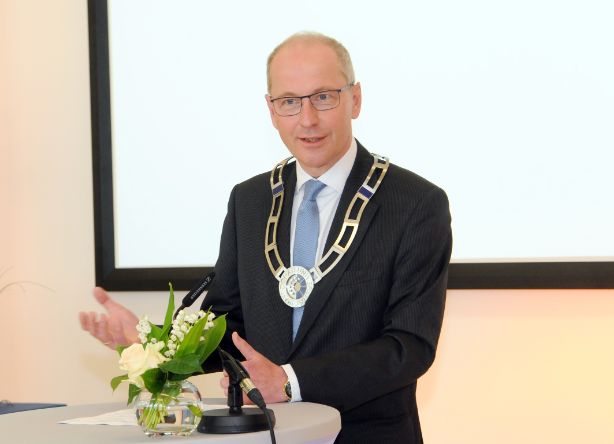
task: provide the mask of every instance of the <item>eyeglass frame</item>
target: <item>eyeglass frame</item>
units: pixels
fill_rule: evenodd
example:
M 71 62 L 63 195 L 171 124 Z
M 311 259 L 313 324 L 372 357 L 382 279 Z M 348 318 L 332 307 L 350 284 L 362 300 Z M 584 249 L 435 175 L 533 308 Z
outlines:
M 303 103 L 303 99 L 308 98 L 312 106 L 318 111 L 328 111 L 334 109 L 339 106 L 340 101 L 341 103 L 340 97 L 338 103 L 334 107 L 323 110 L 318 110 L 312 102 L 311 98 L 319 94 L 327 92 L 337 92 L 340 96 L 341 92 L 349 89 L 355 85 L 355 82 L 351 82 L 338 89 L 331 89 L 319 91 L 314 93 L 302 96 L 282 96 L 269 99 L 273 109 L 278 116 L 283 117 L 290 117 L 298 115 L 302 112 Z M 284 115 L 280 114 L 275 107 L 274 102 L 281 99 L 289 99 L 287 98 L 299 99 L 300 106 L 298 111 L 294 114 Z

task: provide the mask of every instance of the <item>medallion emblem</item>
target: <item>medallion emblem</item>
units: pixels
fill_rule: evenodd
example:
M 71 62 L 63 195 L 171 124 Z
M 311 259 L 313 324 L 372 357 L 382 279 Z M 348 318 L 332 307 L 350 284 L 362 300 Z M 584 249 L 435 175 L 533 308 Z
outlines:
M 293 266 L 286 269 L 279 282 L 279 292 L 282 299 L 288 306 L 295 308 L 304 306 L 314 287 L 314 281 L 309 271 L 302 267 L 298 266 Z

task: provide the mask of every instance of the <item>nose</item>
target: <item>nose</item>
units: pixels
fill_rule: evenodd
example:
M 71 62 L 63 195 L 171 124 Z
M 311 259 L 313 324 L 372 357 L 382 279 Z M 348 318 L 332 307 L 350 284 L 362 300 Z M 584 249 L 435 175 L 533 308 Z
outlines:
M 309 98 L 302 98 L 302 107 L 300 115 L 300 124 L 305 127 L 313 126 L 317 124 L 319 119 L 319 115 L 317 110 L 313 106 Z

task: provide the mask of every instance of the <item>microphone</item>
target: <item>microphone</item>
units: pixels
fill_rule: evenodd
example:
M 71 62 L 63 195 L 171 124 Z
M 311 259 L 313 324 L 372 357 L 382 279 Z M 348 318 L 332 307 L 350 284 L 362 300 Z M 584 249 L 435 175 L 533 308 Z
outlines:
M 222 358 L 222 364 L 229 376 L 230 382 L 238 382 L 242 390 L 255 405 L 262 409 L 266 409 L 266 405 L 260 391 L 255 387 L 243 365 L 227 352 L 219 348 L 219 352 Z
M 176 317 L 180 310 L 190 307 L 198 298 L 211 284 L 215 276 L 215 272 L 211 272 L 203 279 L 194 286 L 186 295 L 182 300 L 181 306 L 176 310 L 173 316 L 173 320 Z
M 223 367 L 228 374 L 229 379 L 228 396 L 228 409 L 218 409 L 204 411 L 197 429 L 201 433 L 242 433 L 269 430 L 272 444 L 275 444 L 274 426 L 276 421 L 274 412 L 266 407 L 263 397 L 259 390 L 255 387 L 243 365 L 228 353 L 220 348 L 218 348 Z M 243 391 L 247 396 L 259 409 L 253 408 L 242 409 L 243 403 Z

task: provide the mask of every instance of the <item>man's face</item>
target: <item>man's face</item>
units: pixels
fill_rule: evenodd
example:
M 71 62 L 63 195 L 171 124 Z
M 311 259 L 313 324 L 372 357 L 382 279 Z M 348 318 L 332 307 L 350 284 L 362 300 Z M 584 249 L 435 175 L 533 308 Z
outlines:
M 361 90 L 358 84 L 340 93 L 340 104 L 336 108 L 324 111 L 315 110 L 308 98 L 303 99 L 301 112 L 297 115 L 284 117 L 276 114 L 269 99 L 284 96 L 302 96 L 326 90 L 334 90 L 342 88 L 348 83 L 343 74 L 335 53 L 330 47 L 320 43 L 293 42 L 282 48 L 273 59 L 270 69 L 271 83 L 270 96 L 266 96 L 273 124 L 278 131 L 282 140 L 294 157 L 298 160 L 305 171 L 314 177 L 319 177 L 331 167 L 347 152 L 352 139 L 351 120 L 359 116 L 361 104 Z

